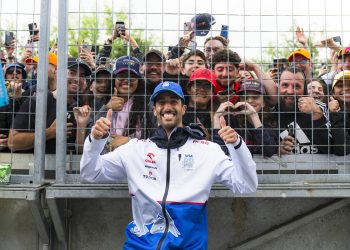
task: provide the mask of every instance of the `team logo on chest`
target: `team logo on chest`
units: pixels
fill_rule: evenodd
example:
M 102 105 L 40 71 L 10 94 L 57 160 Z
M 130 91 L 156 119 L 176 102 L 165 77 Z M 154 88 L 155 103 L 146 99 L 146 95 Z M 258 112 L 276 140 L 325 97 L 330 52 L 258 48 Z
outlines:
M 194 168 L 194 158 L 192 154 L 184 154 L 183 162 L 182 167 L 184 170 L 188 171 L 192 171 Z
M 146 163 L 155 164 L 156 164 L 156 161 L 154 160 L 155 154 L 150 152 L 150 153 L 147 154 L 145 160 Z

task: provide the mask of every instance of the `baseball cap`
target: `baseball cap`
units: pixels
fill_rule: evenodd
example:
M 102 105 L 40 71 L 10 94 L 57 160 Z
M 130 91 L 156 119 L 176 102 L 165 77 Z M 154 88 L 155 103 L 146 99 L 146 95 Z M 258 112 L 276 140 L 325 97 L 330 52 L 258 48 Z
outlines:
M 161 62 L 165 62 L 166 60 L 166 59 L 162 52 L 158 50 L 154 49 L 152 49 L 148 51 L 144 56 L 142 60 L 142 62 L 146 62 L 148 61 L 147 59 L 151 54 L 155 54 L 158 58 L 159 56 L 159 58 Z
M 99 66 L 93 74 L 93 79 L 97 77 L 97 76 L 101 74 L 105 74 L 109 75 L 110 78 L 112 75 L 112 73 L 107 68 L 103 66 Z
M 157 98 L 159 94 L 168 92 L 172 93 L 176 95 L 184 102 L 185 102 L 185 98 L 181 87 L 178 83 L 167 81 L 166 81 L 158 84 L 154 90 L 154 91 L 150 99 L 152 103 L 155 103 L 156 99 Z
M 69 59 L 68 57 L 68 69 L 74 68 L 78 68 L 80 66 L 83 68 L 86 74 L 85 76 L 89 76 L 93 73 L 92 72 L 89 66 L 82 60 L 78 58 L 74 58 L 70 57 Z
M 48 55 L 49 60 L 49 64 L 51 64 L 55 66 L 57 66 L 57 55 L 55 53 L 49 52 Z M 33 63 L 38 63 L 39 59 L 39 58 L 37 55 L 32 58 L 27 58 L 25 61 L 26 64 L 32 63 L 35 62 Z
M 216 22 L 214 18 L 211 14 L 205 13 L 199 13 L 192 18 L 191 21 L 194 25 L 195 35 L 198 36 L 206 36 L 210 30 L 212 25 L 214 25 Z
M 346 79 L 350 79 L 350 70 L 345 70 L 343 71 L 342 71 L 334 76 L 332 84 L 332 91 L 334 87 L 340 80 Z
M 196 80 L 206 80 L 214 86 L 216 86 L 217 85 L 216 80 L 216 76 L 214 72 L 215 71 L 210 70 L 206 68 L 199 68 L 192 72 L 192 73 L 190 77 L 189 82 L 190 83 L 194 82 Z
M 241 83 L 240 89 L 237 92 L 237 94 L 242 95 L 246 93 L 248 91 L 252 91 L 257 93 L 261 95 L 265 94 L 265 90 L 263 85 L 259 81 L 255 80 L 246 80 L 245 82 Z
M 27 75 L 26 71 L 25 70 L 25 65 L 24 65 L 21 63 L 13 63 L 9 64 L 6 64 L 6 68 L 5 73 L 6 74 L 8 70 L 12 68 L 19 69 L 21 70 L 23 80 L 24 79 L 26 79 Z
M 340 59 L 344 56 L 350 56 L 350 47 L 345 47 L 347 48 L 344 48 L 338 51 L 338 59 Z
M 288 61 L 291 62 L 293 61 L 295 55 L 301 55 L 309 60 L 311 60 L 311 55 L 309 51 L 303 48 L 298 48 L 300 49 L 297 49 L 292 52 L 288 55 Z
M 119 73 L 127 71 L 129 71 L 135 74 L 139 77 L 141 77 L 141 73 L 139 71 L 140 67 L 140 63 L 138 59 L 134 57 L 128 56 L 121 56 L 123 57 L 119 57 L 116 62 L 113 69 L 113 77 L 114 77 Z

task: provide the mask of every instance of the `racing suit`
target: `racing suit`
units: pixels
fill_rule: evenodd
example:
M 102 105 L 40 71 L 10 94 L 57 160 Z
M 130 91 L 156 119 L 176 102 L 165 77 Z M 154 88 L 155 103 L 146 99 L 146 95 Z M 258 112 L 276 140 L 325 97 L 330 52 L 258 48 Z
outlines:
M 129 223 L 125 231 L 127 239 L 123 249 L 207 249 L 207 203 L 212 183 L 222 183 L 235 193 L 244 194 L 255 192 L 257 187 L 256 165 L 247 147 L 241 138 L 234 144 L 226 144 L 231 157 L 225 155 L 218 144 L 205 140 L 190 127 L 176 128 L 172 131 L 169 139 L 163 127 L 158 127 L 152 137 L 146 140 L 132 139 L 126 144 L 105 155 L 99 155 L 103 150 L 106 139 L 95 140 L 92 136 L 87 137 L 80 165 L 82 179 L 91 182 L 114 182 L 126 177 L 132 202 L 133 221 Z

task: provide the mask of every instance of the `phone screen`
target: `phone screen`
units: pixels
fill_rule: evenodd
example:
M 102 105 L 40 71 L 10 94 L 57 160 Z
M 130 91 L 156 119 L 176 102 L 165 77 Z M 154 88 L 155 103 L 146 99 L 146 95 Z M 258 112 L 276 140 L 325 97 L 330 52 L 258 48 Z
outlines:
M 221 29 L 220 36 L 225 37 L 223 38 L 228 39 L 228 35 L 229 27 L 228 25 L 222 25 Z
M 120 32 L 124 37 L 125 33 L 125 23 L 122 21 L 118 21 L 115 23 L 115 27 L 114 29 L 115 35 L 116 37 L 120 37 Z
M 185 22 L 184 25 L 184 35 L 186 35 L 192 31 L 193 31 L 192 23 L 190 22 Z M 190 40 L 192 40 L 194 38 L 195 34 L 195 32 L 192 32 L 190 36 Z
M 12 32 L 7 31 L 5 34 L 5 44 L 6 46 L 10 46 L 12 41 L 14 38 L 14 33 Z

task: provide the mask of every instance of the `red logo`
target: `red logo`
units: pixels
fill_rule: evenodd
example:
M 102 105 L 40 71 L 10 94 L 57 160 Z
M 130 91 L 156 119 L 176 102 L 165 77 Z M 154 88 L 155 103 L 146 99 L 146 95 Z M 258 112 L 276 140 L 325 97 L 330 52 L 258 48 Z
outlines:
M 150 176 L 152 176 L 152 172 L 150 170 L 148 174 Z
M 148 153 L 147 156 L 148 157 L 152 160 L 154 159 L 152 158 L 156 156 L 152 153 Z

